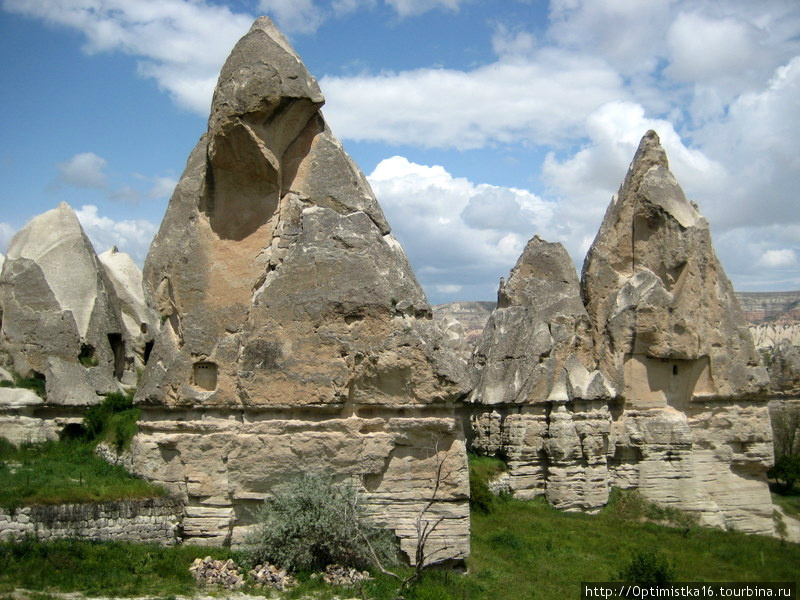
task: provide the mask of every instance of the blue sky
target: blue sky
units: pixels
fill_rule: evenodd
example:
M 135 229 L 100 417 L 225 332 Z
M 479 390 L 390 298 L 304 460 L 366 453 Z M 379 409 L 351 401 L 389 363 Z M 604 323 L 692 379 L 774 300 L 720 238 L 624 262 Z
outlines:
M 3 138 L 0 153 L 0 252 L 27 220 L 65 200 L 74 207 L 99 253 L 114 243 L 142 263 L 191 148 L 204 131 L 214 82 L 229 51 L 259 14 L 269 14 L 287 35 L 326 95 L 324 113 L 332 129 L 367 176 L 432 303 L 495 298 L 498 277 L 507 275 L 530 236 L 564 243 L 579 268 L 611 198 L 621 182 L 639 139 L 649 127 L 659 132 L 678 181 L 710 221 L 719 259 L 738 291 L 800 290 L 800 5 L 794 0 L 243 0 L 0 0 L 0 104 L 3 109 Z

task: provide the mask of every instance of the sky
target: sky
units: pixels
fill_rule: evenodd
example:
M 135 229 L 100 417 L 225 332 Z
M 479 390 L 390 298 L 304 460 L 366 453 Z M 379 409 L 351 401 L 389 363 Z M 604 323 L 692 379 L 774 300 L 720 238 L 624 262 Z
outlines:
M 495 299 L 499 277 L 506 276 L 533 235 L 565 245 L 578 270 L 645 131 L 657 130 L 676 178 L 710 223 L 718 257 L 737 291 L 800 290 L 800 2 L 789 0 L 325 0 L 0 0 L 0 106 L 3 110 L 0 155 L 0 253 L 25 222 L 65 200 L 73 207 L 99 254 L 114 244 L 142 264 L 188 155 L 205 129 L 216 77 L 230 50 L 259 14 L 270 15 L 288 37 L 325 94 L 324 118 L 365 174 L 431 303 Z

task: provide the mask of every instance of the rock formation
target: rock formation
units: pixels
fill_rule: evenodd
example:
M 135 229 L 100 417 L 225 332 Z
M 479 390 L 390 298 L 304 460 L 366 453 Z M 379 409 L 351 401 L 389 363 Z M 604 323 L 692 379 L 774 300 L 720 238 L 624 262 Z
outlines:
M 605 447 L 611 419 L 607 404 L 616 393 L 596 367 L 589 319 L 580 299 L 578 278 L 569 255 L 560 244 L 547 243 L 537 236 L 530 240 L 506 282 L 501 282 L 497 304 L 475 349 L 472 365 L 476 380 L 469 401 L 476 405 L 472 418 L 472 447 L 479 452 L 505 456 L 509 462 L 509 489 L 517 496 L 526 497 L 545 492 L 551 503 L 562 508 L 585 508 L 602 506 L 609 499 Z
M 624 400 L 623 411 L 615 420 L 609 438 L 610 465 L 616 485 L 637 487 L 648 499 L 698 512 L 704 522 L 760 533 L 772 533 L 771 503 L 764 473 L 772 461 L 771 432 L 764 394 L 769 381 L 730 285 L 714 253 L 708 225 L 695 204 L 688 201 L 669 170 L 667 159 L 655 132 L 645 134 L 620 190 L 613 200 L 584 263 L 581 292 L 592 324 L 600 365 Z
M 714 254 L 708 226 L 695 205 L 688 201 L 668 169 L 666 156 L 654 131 L 645 134 L 618 194 L 614 197 L 584 265 L 581 292 L 571 262 L 561 246 L 533 238 L 499 292 L 497 305 L 472 356 L 477 380 L 472 394 L 472 445 L 477 451 L 509 458 L 509 487 L 517 497 L 544 493 L 554 505 L 565 508 L 597 508 L 607 501 L 609 486 L 636 487 L 647 499 L 696 512 L 703 523 L 761 533 L 773 532 L 771 502 L 764 472 L 772 463 L 771 431 L 765 393 L 768 379 L 730 285 Z
M 93 248 L 71 208 L 63 202 L 56 208 L 34 218 L 11 239 L 0 279 L 3 313 L 0 342 L 4 351 L 10 355 L 14 370 L 23 376 L 40 376 L 46 379 L 49 404 L 88 405 L 99 401 L 98 395 L 118 390 L 120 381 L 127 367 L 125 340 L 117 298 L 100 265 Z
M 132 368 L 126 371 L 127 385 L 137 384 L 136 374 L 143 370 L 153 346 L 155 333 L 158 328 L 158 314 L 148 307 L 144 297 L 142 275 L 141 271 L 129 255 L 119 251 L 115 246 L 98 256 L 101 263 L 119 301 L 120 312 L 129 345 L 129 353 L 133 359 Z
M 793 345 L 789 340 L 783 339 L 771 349 L 769 370 L 771 383 L 771 387 L 774 391 L 785 392 L 792 392 L 796 393 L 800 388 L 800 345 Z
M 403 549 L 413 556 L 416 515 L 432 495 L 438 464 L 444 464 L 439 490 L 425 518 L 443 518 L 428 550 L 433 560 L 465 557 L 469 542 L 468 486 L 464 435 L 453 406 L 468 392 L 463 364 L 444 349 L 428 303 L 365 178 L 330 131 L 319 110 L 324 100 L 317 84 L 283 36 L 267 18 L 260 18 L 238 43 L 222 69 L 213 100 L 208 130 L 194 149 L 148 255 L 144 271 L 146 294 L 164 321 L 136 398 L 143 417 L 131 449 L 138 471 L 186 498 L 185 536 L 197 542 L 236 542 L 253 521 L 252 509 L 275 488 L 302 470 L 323 470 L 340 479 L 354 478 L 362 484 L 377 520 L 397 531 Z
M 2 325 L 0 329 L 0 347 L 11 368 L 23 377 L 45 379 L 47 403 L 24 390 L 4 391 L 0 400 L 0 413 L 5 422 L 4 432 L 20 441 L 53 438 L 65 423 L 80 419 L 84 408 L 101 401 L 101 395 L 120 390 L 122 383 L 136 385 L 134 336 L 126 330 L 117 294 L 72 209 L 64 202 L 56 208 L 36 217 L 15 235 L 10 243 L 0 278 L 0 305 L 2 309 Z M 139 322 L 136 333 L 141 337 Z

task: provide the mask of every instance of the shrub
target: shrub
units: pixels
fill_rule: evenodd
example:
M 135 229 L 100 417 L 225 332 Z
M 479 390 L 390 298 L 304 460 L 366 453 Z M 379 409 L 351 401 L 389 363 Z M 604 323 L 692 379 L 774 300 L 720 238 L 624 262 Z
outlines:
M 664 555 L 657 551 L 644 551 L 636 554 L 628 565 L 620 572 L 619 577 L 623 581 L 635 583 L 663 585 L 675 581 L 675 570 L 673 564 Z
M 800 454 L 793 455 L 785 454 L 778 458 L 775 464 L 767 473 L 768 477 L 773 479 L 782 484 L 782 487 L 787 491 L 792 489 L 796 481 L 800 480 Z
M 507 465 L 501 460 L 496 458 L 469 454 L 470 508 L 487 516 L 492 511 L 496 498 L 489 489 L 488 481 L 507 470 Z
M 484 479 L 474 476 L 471 471 L 470 476 L 470 508 L 476 511 L 486 515 L 491 513 L 495 499 L 489 488 L 487 483 Z
M 124 394 L 117 392 L 107 394 L 101 403 L 90 407 L 85 413 L 83 421 L 83 427 L 85 431 L 85 436 L 87 440 L 93 440 L 97 439 L 105 432 L 109 429 L 109 424 L 113 416 L 121 413 L 134 410 L 132 399 L 132 394 Z
M 243 553 L 247 562 L 252 565 L 265 562 L 293 571 L 321 570 L 333 563 L 359 568 L 363 568 L 374 563 L 370 550 L 370 545 L 383 564 L 397 563 L 397 547 L 393 532 L 372 525 L 360 499 L 359 489 L 351 484 L 335 484 L 331 477 L 320 474 L 303 474 L 265 500 L 263 506 L 257 514 L 258 524 L 253 532 L 246 538 Z

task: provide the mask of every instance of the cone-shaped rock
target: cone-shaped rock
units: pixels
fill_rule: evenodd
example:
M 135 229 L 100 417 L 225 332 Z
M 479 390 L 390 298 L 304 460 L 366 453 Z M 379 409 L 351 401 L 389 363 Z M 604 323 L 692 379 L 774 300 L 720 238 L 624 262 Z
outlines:
M 703 395 L 729 397 L 762 393 L 768 380 L 730 283 L 714 253 L 708 224 L 694 204 L 689 202 L 669 170 L 666 155 L 655 132 L 650 131 L 643 138 L 622 186 L 609 207 L 599 232 L 586 258 L 582 280 L 582 292 L 590 317 L 596 326 L 596 334 L 604 365 L 614 382 L 634 406 L 664 400 L 679 407 L 692 396 Z M 633 389 L 657 362 L 665 373 L 678 367 L 682 385 L 649 395 Z
M 139 471 L 183 494 L 187 504 L 184 531 L 189 538 L 235 542 L 252 521 L 252 506 L 299 471 L 325 471 L 339 478 L 356 478 L 364 487 L 379 520 L 398 531 L 403 548 L 413 556 L 415 517 L 433 493 L 437 463 L 445 461 L 444 476 L 429 513 L 444 519 L 432 537 L 430 550 L 447 545 L 436 559 L 464 557 L 468 551 L 468 488 L 464 436 L 453 406 L 467 391 L 463 366 L 443 346 L 426 299 L 364 176 L 332 135 L 319 110 L 324 101 L 316 82 L 269 18 L 259 18 L 233 50 L 219 77 L 207 132 L 192 153 L 145 263 L 145 290 L 164 321 L 137 398 L 144 416 L 132 449 Z
M 529 241 L 506 282 L 501 282 L 497 304 L 476 347 L 472 362 L 477 381 L 469 400 L 476 405 L 472 414 L 473 448 L 483 453 L 505 456 L 509 461 L 508 487 L 516 496 L 527 497 L 544 492 L 555 506 L 567 508 L 593 508 L 604 505 L 608 497 L 608 480 L 604 447 L 611 424 L 606 402 L 616 394 L 596 367 L 589 320 L 580 298 L 578 278 L 569 255 L 561 244 L 545 242 L 537 236 Z
M 609 448 L 614 485 L 637 487 L 649 499 L 698 512 L 706 523 L 764 533 L 772 533 L 772 507 L 764 473 L 772 461 L 771 430 L 763 393 L 768 380 L 730 284 L 714 253 L 708 225 L 695 204 L 688 201 L 668 168 L 666 155 L 655 132 L 645 134 L 618 194 L 613 199 L 584 264 L 582 283 L 583 298 L 594 327 L 595 344 L 602 367 L 625 401 L 612 429 Z
M 58 207 L 34 218 L 11 239 L 0 279 L 3 313 L 0 343 L 12 360 L 14 369 L 22 376 L 45 376 L 49 404 L 84 406 L 100 402 L 99 395 L 119 390 L 119 383 L 131 369 L 132 362 L 115 292 L 75 214 L 67 204 L 61 203 Z
M 143 294 L 142 273 L 129 254 L 119 251 L 115 246 L 97 256 L 101 263 L 119 301 L 120 312 L 130 345 L 129 353 L 133 356 L 135 369 L 142 369 L 146 363 L 153 345 L 154 334 L 157 330 L 158 317 L 154 310 L 148 307 Z M 131 383 L 136 384 L 135 378 Z

